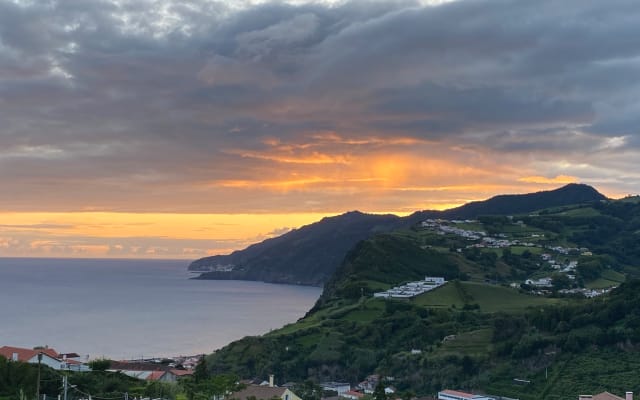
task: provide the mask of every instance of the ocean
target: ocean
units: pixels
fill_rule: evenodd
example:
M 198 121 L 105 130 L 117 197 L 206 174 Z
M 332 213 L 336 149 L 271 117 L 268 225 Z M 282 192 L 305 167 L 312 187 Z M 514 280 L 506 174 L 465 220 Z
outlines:
M 188 262 L 184 260 L 47 259 L 46 259 L 0 258 L 0 346 L 6 345 L 22 347 L 47 346 L 55 348 L 59 352 L 74 352 L 92 358 L 131 359 L 208 353 L 244 336 L 262 334 L 297 320 L 311 308 L 321 293 L 320 288 L 244 281 L 206 281 L 187 279 L 193 275 L 186 271 Z

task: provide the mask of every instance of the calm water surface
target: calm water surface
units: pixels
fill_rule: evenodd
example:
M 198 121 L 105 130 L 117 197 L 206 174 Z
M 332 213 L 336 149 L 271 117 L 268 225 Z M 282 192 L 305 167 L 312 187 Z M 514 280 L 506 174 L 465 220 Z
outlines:
M 75 352 L 92 358 L 102 356 L 116 359 L 158 356 L 188 355 L 210 352 L 244 336 L 264 333 L 295 321 L 311 308 L 321 292 L 319 288 L 238 281 L 202 281 L 190 280 L 185 261 L 152 260 L 22 259 L 0 258 L 0 345 L 31 347 L 38 345 L 48 345 L 60 352 Z

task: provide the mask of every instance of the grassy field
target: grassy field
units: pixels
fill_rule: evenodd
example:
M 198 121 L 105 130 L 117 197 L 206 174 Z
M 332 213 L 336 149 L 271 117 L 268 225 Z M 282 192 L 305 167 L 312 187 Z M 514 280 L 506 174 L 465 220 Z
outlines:
M 363 305 L 349 312 L 345 315 L 343 317 L 344 320 L 363 323 L 367 323 L 372 321 L 381 316 L 384 310 L 385 306 L 385 300 L 381 299 L 368 299 Z
M 620 283 L 624 282 L 626 279 L 624 275 L 612 269 L 607 269 L 602 272 L 601 275 L 604 279 L 606 279 Z
M 324 320 L 331 318 L 338 314 L 344 314 L 358 307 L 357 303 L 349 306 L 344 306 L 340 304 L 336 304 L 332 306 L 324 308 L 307 317 L 296 322 L 288 324 L 281 328 L 268 333 L 267 335 L 285 335 L 315 327 L 320 326 Z
M 607 269 L 602 272 L 600 278 L 590 282 L 586 283 L 585 286 L 591 289 L 598 289 L 611 287 L 616 286 L 625 281 L 625 276 L 618 272 L 611 269 Z
M 521 293 L 514 289 L 500 286 L 477 283 L 464 282 L 460 284 L 469 297 L 468 304 L 478 304 L 482 312 L 517 312 L 526 309 L 527 307 L 557 304 L 566 300 L 541 297 Z M 418 305 L 429 308 L 446 308 L 454 306 L 458 308 L 464 307 L 465 304 L 462 293 L 451 283 L 442 287 L 414 298 L 413 302 Z
M 443 343 L 441 347 L 437 350 L 436 355 L 462 354 L 467 355 L 486 355 L 491 349 L 491 342 L 493 331 L 491 328 L 486 328 L 464 333 L 458 335 L 454 338 Z
M 539 247 L 514 246 L 511 246 L 510 249 L 513 254 L 518 255 L 522 255 L 527 249 L 530 253 L 534 254 L 539 255 L 543 253 L 544 249 Z
M 582 208 L 577 208 L 558 213 L 557 215 L 567 216 L 580 217 L 589 217 L 598 216 L 602 214 L 598 211 L 591 207 L 580 207 Z
M 456 228 L 473 231 L 483 231 L 485 230 L 482 224 L 480 223 L 462 223 L 458 224 L 451 224 L 451 225 L 456 227 Z
M 429 308 L 448 308 L 454 306 L 460 308 L 464 306 L 464 303 L 458 291 L 453 284 L 448 283 L 448 284 L 414 298 L 412 302 L 417 305 Z

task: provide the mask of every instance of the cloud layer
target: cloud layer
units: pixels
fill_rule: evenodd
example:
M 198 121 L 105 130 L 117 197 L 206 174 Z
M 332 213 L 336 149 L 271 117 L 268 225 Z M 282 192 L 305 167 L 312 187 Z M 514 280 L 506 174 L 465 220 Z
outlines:
M 0 208 L 5 212 L 101 210 L 123 212 L 270 213 L 277 212 L 402 211 L 445 206 L 501 193 L 534 190 L 573 180 L 592 184 L 611 195 L 640 192 L 640 34 L 640 8 L 635 0 L 587 1 L 462 0 L 436 5 L 402 1 L 348 1 L 337 3 L 236 3 L 195 0 L 4 1 L 0 1 Z

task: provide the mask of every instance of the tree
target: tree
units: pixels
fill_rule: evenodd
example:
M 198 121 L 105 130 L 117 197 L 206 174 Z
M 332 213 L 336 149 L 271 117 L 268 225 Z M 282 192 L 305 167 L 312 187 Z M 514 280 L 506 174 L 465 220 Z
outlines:
M 382 381 L 383 380 L 379 381 L 375 388 L 373 395 L 374 400 L 387 400 L 387 396 L 385 390 L 384 383 L 383 385 Z
M 91 361 L 88 364 L 90 368 L 94 371 L 105 371 L 109 368 L 111 364 L 111 360 L 103 358 L 99 358 Z
M 320 400 L 322 396 L 322 388 L 311 380 L 307 380 L 300 384 L 296 385 L 293 389 L 293 392 L 297 394 L 302 400 Z
M 206 398 L 208 399 L 225 396 L 231 393 L 236 392 L 245 387 L 245 385 L 240 384 L 237 376 L 230 374 L 222 374 L 207 378 L 202 379 L 199 381 L 195 381 L 195 379 L 184 379 L 181 383 L 183 389 L 186 395 L 189 400 Z
M 207 364 L 205 356 L 202 356 L 199 361 L 195 368 L 193 376 L 195 383 L 200 383 L 207 379 L 208 375 L 207 366 Z
M 557 290 L 568 288 L 571 286 L 572 282 L 569 277 L 565 274 L 559 273 L 555 273 L 551 276 L 552 280 L 552 284 L 554 289 Z

